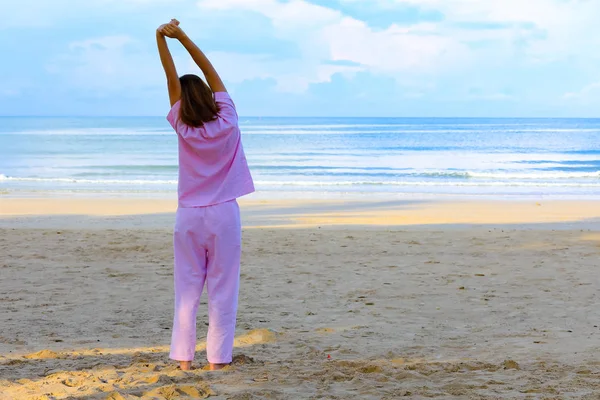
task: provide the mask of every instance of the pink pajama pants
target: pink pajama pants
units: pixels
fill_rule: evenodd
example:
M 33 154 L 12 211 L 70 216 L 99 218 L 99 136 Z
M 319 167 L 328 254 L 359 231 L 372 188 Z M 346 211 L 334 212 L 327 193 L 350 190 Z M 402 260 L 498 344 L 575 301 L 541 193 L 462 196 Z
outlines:
M 236 200 L 212 206 L 194 208 L 178 208 L 174 233 L 174 256 L 175 310 L 171 345 L 170 358 L 179 361 L 190 361 L 194 359 L 196 343 L 196 317 L 201 295 L 206 281 L 208 297 L 209 325 L 207 339 L 207 358 L 210 363 L 226 364 L 231 362 L 236 322 L 239 286 L 241 243 L 241 233 L 240 210 Z

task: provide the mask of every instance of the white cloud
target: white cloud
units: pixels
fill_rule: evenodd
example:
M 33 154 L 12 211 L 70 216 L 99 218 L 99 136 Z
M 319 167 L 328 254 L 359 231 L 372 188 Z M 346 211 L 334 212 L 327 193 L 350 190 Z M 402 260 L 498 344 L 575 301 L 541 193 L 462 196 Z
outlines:
M 600 98 L 600 82 L 595 82 L 585 87 L 577 92 L 570 92 L 565 94 L 564 97 L 568 99 L 573 99 L 588 100 L 594 97 Z
M 155 86 L 161 76 L 160 66 L 157 58 L 140 51 L 140 44 L 133 38 L 124 35 L 122 36 L 109 36 L 73 42 L 69 46 L 69 51 L 59 56 L 47 65 L 48 72 L 60 76 L 67 85 L 104 94 L 128 89 L 141 88 L 149 86 Z
M 181 5 L 187 4 L 192 5 L 195 0 L 87 0 L 83 1 L 69 0 L 0 0 L 0 29 L 36 27 L 47 27 L 54 26 L 61 22 L 76 19 L 83 15 L 87 17 L 102 14 L 116 15 L 120 11 L 125 12 L 140 11 L 140 7 L 145 7 L 144 12 L 148 12 L 148 6 L 168 5 L 176 11 L 188 10 Z
M 589 54 L 591 43 L 600 44 L 600 36 L 591 32 L 598 32 L 597 25 L 598 17 L 600 13 L 600 1 L 593 0 L 434 0 L 379 0 L 379 4 L 384 4 L 390 7 L 396 5 L 402 6 L 409 5 L 444 13 L 444 21 L 438 24 L 439 31 L 463 40 L 478 39 L 480 32 L 471 30 L 450 29 L 448 25 L 464 22 L 507 24 L 505 29 L 496 29 L 491 36 L 500 39 L 514 39 L 523 33 L 521 24 L 532 24 L 542 36 L 530 43 L 529 52 L 532 57 L 549 59 L 576 54 Z M 361 0 L 343 0 L 350 3 Z
M 446 37 L 438 35 L 431 31 L 429 24 L 419 24 L 406 28 L 393 25 L 384 31 L 375 31 L 363 22 L 350 18 L 344 18 L 340 23 L 331 25 L 323 29 L 323 39 L 328 45 L 331 59 L 338 61 L 351 61 L 365 66 L 371 71 L 389 73 L 415 73 L 436 72 L 440 67 L 449 68 L 462 63 L 468 58 L 468 52 L 465 46 L 458 42 Z
M 296 60 L 283 60 L 263 55 L 255 55 L 224 52 L 210 52 L 208 56 L 219 72 L 228 82 L 237 83 L 255 79 L 274 79 L 276 83 L 276 90 L 283 92 L 298 93 L 306 91 L 310 84 L 329 82 L 333 75 L 340 73 L 345 76 L 350 77 L 361 70 L 361 67 L 340 65 L 304 63 L 300 63 Z M 198 73 L 198 69 L 192 60 L 186 72 Z
M 401 27 L 394 25 L 383 31 L 377 31 L 368 26 L 365 22 L 346 16 L 339 11 L 313 4 L 303 0 L 292 0 L 288 2 L 281 2 L 277 0 L 201 0 L 198 5 L 205 10 L 222 10 L 231 9 L 253 11 L 270 18 L 279 38 L 295 42 L 303 52 L 303 57 L 318 61 L 326 60 L 341 61 L 350 61 L 364 66 L 394 71 L 418 68 L 430 68 L 440 59 L 451 53 L 460 54 L 463 50 L 460 44 L 439 36 L 431 24 L 419 24 L 408 27 Z
M 319 67 L 330 61 L 349 61 L 356 64 L 354 71 L 360 70 L 393 76 L 402 84 L 431 81 L 445 76 L 468 76 L 471 72 L 489 68 L 501 68 L 506 65 L 537 64 L 577 58 L 588 64 L 597 56 L 590 54 L 590 49 L 600 47 L 600 35 L 591 32 L 598 32 L 595 16 L 600 15 L 600 1 L 570 0 L 373 0 L 373 7 L 388 7 L 392 13 L 394 7 L 408 5 L 441 12 L 445 17 L 442 22 L 392 25 L 385 29 L 374 29 L 361 20 L 344 15 L 340 11 L 310 3 L 304 0 L 200 0 L 198 4 L 204 13 L 213 10 L 243 10 L 258 13 L 270 19 L 278 39 L 293 42 L 303 54 L 299 62 L 283 75 L 268 57 L 251 61 L 253 73 L 248 78 L 269 75 L 275 78 L 280 86 L 301 90 L 308 83 L 324 81 L 316 77 L 319 70 L 322 75 L 335 74 L 336 70 L 320 70 Z M 244 64 L 238 64 L 239 68 L 232 70 L 232 75 L 249 75 Z M 365 0 L 344 0 L 350 3 Z M 487 42 L 483 47 L 473 44 Z
M 46 26 L 50 24 L 52 17 L 53 4 L 50 2 L 44 2 L 37 0 L 28 0 L 14 1 L 4 0 L 0 2 L 0 14 L 2 17 L 0 20 L 0 29 L 6 29 L 16 27 L 29 27 Z
M 360 71 L 367 71 L 397 76 L 399 80 L 414 81 L 416 75 L 421 76 L 434 73 L 442 68 L 451 69 L 468 61 L 469 57 L 468 49 L 458 41 L 439 35 L 432 24 L 418 24 L 407 27 L 393 25 L 384 30 L 376 30 L 370 27 L 364 22 L 345 15 L 339 11 L 313 4 L 303 0 L 293 0 L 284 3 L 276 0 L 201 0 L 198 5 L 205 13 L 214 10 L 244 10 L 259 13 L 269 18 L 279 39 L 292 42 L 300 49 L 302 56 L 293 62 L 273 62 L 265 58 L 252 60 L 250 70 L 256 71 L 252 77 L 257 78 L 267 75 L 276 79 L 280 87 L 292 91 L 304 90 L 312 83 L 329 81 L 334 74 L 339 73 L 351 74 Z M 247 63 L 238 63 L 231 75 L 248 75 Z M 332 66 L 330 61 L 341 62 L 349 62 L 350 67 Z
M 73 41 L 46 66 L 58 81 L 76 88 L 100 93 L 161 87 L 163 77 L 150 30 L 164 17 L 164 12 L 173 12 L 191 32 L 206 37 L 213 34 L 200 31 L 206 28 L 192 21 L 211 18 L 223 24 L 223 29 L 236 30 L 223 19 L 229 11 L 255 13 L 267 18 L 272 26 L 265 30 L 293 49 L 281 56 L 281 46 L 274 53 L 252 54 L 213 50 L 208 54 L 227 82 L 236 83 L 255 79 L 274 80 L 278 91 L 298 93 L 306 91 L 311 84 L 330 82 L 336 73 L 351 77 L 362 71 L 384 76 L 386 85 L 390 76 L 403 87 L 408 97 L 435 95 L 451 97 L 455 94 L 473 98 L 466 89 L 476 81 L 481 100 L 516 100 L 528 91 L 526 77 L 536 73 L 538 67 L 556 64 L 552 79 L 561 80 L 562 67 L 568 69 L 571 80 L 551 95 L 561 97 L 567 87 L 597 80 L 597 71 L 600 66 L 600 30 L 596 22 L 600 9 L 600 0 L 368 0 L 337 0 L 365 4 L 393 14 L 406 5 L 441 12 L 445 17 L 440 21 L 393 24 L 383 29 L 373 27 L 358 17 L 351 17 L 334 8 L 317 5 L 311 0 L 92 0 L 81 2 L 70 0 L 22 0 L 18 2 L 0 0 L 0 14 L 8 17 L 0 20 L 0 29 L 19 26 L 55 26 L 75 20 L 81 15 L 128 19 L 134 13 L 143 13 L 146 17 L 131 28 L 150 33 L 136 40 L 131 35 L 101 36 L 115 28 L 94 27 L 95 39 Z M 576 93 L 564 94 L 565 98 L 590 98 L 600 91 L 596 83 Z M 179 72 L 197 72 L 197 68 L 190 65 L 187 56 L 178 66 L 189 66 Z M 224 42 L 228 47 L 233 43 L 230 32 Z M 377 90 L 367 86 L 366 93 Z

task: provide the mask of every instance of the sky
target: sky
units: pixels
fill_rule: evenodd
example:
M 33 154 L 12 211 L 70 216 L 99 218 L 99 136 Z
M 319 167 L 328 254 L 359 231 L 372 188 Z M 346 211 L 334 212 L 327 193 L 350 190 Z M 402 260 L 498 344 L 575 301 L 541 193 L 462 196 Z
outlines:
M 165 116 L 169 107 L 165 81 L 156 51 L 155 30 L 161 24 L 178 17 L 182 27 L 216 65 L 242 116 L 439 117 L 600 117 L 600 0 L 85 0 L 0 0 L 0 115 L 75 116 Z M 200 72 L 177 41 L 169 41 L 180 74 Z

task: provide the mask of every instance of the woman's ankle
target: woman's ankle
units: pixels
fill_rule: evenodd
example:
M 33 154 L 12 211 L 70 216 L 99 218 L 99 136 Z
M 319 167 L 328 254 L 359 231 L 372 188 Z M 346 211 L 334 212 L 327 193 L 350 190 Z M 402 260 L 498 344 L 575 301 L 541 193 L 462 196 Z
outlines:
M 228 364 L 218 363 L 209 363 L 209 369 L 212 371 L 220 370 L 230 365 L 228 362 Z
M 188 371 L 191 370 L 192 364 L 192 362 L 190 361 L 180 361 L 180 369 L 184 371 Z

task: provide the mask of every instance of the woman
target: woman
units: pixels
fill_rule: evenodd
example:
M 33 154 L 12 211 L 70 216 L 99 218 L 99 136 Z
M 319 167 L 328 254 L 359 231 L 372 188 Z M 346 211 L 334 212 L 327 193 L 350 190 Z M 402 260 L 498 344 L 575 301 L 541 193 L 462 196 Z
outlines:
M 196 348 L 196 314 L 205 282 L 207 286 L 209 309 L 209 324 L 207 340 L 207 356 L 211 370 L 218 370 L 231 363 L 238 301 L 241 245 L 241 224 L 237 198 L 253 192 L 254 186 L 243 150 L 236 109 L 220 77 L 205 55 L 180 28 L 177 19 L 161 26 L 157 29 L 157 43 L 162 64 L 166 73 L 171 109 L 167 118 L 178 135 L 179 157 L 178 207 L 174 233 L 174 253 L 175 309 L 170 358 L 179 361 L 182 370 L 190 370 Z M 165 37 L 176 39 L 184 46 L 203 73 L 208 85 L 197 75 L 178 76 Z

